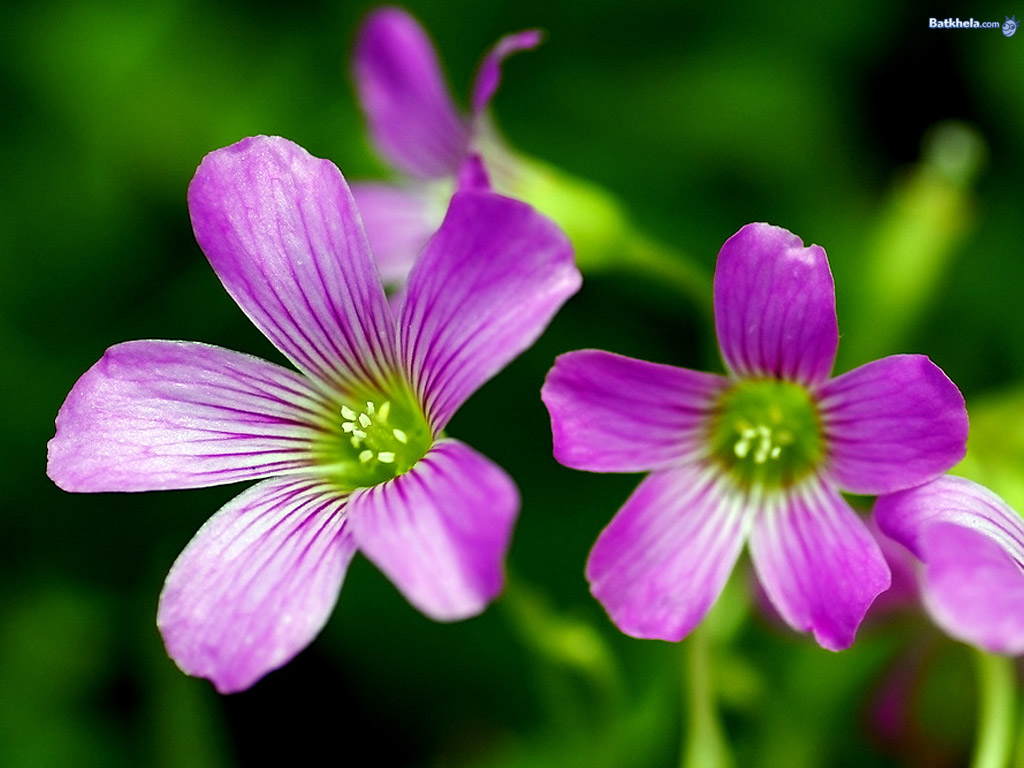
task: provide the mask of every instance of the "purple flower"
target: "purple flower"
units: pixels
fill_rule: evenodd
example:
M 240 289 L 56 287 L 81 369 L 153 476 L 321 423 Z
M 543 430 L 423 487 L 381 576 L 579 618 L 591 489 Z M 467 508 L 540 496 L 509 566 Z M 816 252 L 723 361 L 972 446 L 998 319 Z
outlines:
M 442 430 L 465 399 L 537 338 L 558 308 L 581 284 L 568 242 L 557 228 L 524 204 L 479 189 L 458 193 L 413 273 L 397 321 L 389 309 L 353 199 L 337 167 L 282 138 L 257 137 L 209 154 L 189 187 L 189 206 L 196 237 L 226 289 L 252 321 L 302 373 L 219 347 L 187 342 L 137 341 L 114 346 L 77 382 L 57 416 L 57 432 L 49 446 L 48 475 L 68 491 L 136 491 L 206 486 L 260 479 L 207 521 L 175 562 L 161 596 L 157 620 L 170 654 L 186 673 L 211 679 L 221 692 L 239 691 L 292 658 L 315 637 L 333 608 L 349 561 L 358 548 L 382 570 L 415 607 L 436 620 L 456 620 L 476 614 L 502 589 L 504 556 L 519 503 L 516 488 L 503 469 Z
M 1000 498 L 983 486 L 960 477 L 944 476 L 925 485 L 881 496 L 875 503 L 874 516 L 882 532 L 907 548 L 923 563 L 919 586 L 923 603 L 935 622 L 950 636 L 994 653 L 1017 655 L 1024 653 L 1024 520 Z
M 434 48 L 420 24 L 404 10 L 387 6 L 370 14 L 360 32 L 355 49 L 354 74 L 360 100 L 367 116 L 372 138 L 382 156 L 406 179 L 403 184 L 357 183 L 352 186 L 384 282 L 391 284 L 403 284 L 424 243 L 436 229 L 452 191 L 452 182 L 467 156 L 480 150 L 485 143 L 490 151 L 496 149 L 494 130 L 486 125 L 485 114 L 500 81 L 500 64 L 510 54 L 537 46 L 542 36 L 536 29 L 505 36 L 486 55 L 477 74 L 468 117 L 457 110 L 448 91 Z
M 890 584 L 890 572 L 872 535 L 839 493 L 878 494 L 908 488 L 936 477 L 964 455 L 968 423 L 963 398 L 944 373 L 924 356 L 900 355 L 876 361 L 830 379 L 838 342 L 833 280 L 823 248 L 807 247 L 789 231 L 764 224 L 749 224 L 727 241 L 719 254 L 714 284 L 716 329 L 728 376 L 721 376 L 641 361 L 597 350 L 578 351 L 559 356 L 541 392 L 551 414 L 555 457 L 569 467 L 591 471 L 650 472 L 595 543 L 585 570 L 593 592 L 622 631 L 638 637 L 679 640 L 699 623 L 719 594 L 748 538 L 754 567 L 770 601 L 788 625 L 812 633 L 821 645 L 834 651 L 849 646 L 870 602 Z

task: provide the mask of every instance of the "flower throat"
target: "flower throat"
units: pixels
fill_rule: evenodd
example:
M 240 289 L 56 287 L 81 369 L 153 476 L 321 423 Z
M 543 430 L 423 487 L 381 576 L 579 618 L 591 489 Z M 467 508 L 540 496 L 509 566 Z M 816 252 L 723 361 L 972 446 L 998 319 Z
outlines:
M 817 408 L 806 388 L 792 382 L 772 379 L 740 381 L 722 395 L 716 407 L 710 428 L 712 457 L 745 487 L 775 488 L 792 485 L 813 471 L 824 457 L 824 446 Z
M 391 479 L 409 470 L 428 450 L 432 441 L 431 431 L 421 410 L 403 387 L 401 392 L 389 395 L 382 393 L 363 393 L 358 400 L 353 398 L 342 403 L 338 411 L 338 418 L 321 451 L 325 466 L 333 478 L 346 488 L 369 487 Z

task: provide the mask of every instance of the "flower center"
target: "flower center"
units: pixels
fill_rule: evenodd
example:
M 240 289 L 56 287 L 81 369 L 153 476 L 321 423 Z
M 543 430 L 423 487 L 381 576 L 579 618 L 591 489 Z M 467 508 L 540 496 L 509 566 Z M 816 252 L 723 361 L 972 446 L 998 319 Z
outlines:
M 386 396 L 380 393 L 362 399 L 343 402 L 338 410 L 338 421 L 325 442 L 321 451 L 325 467 L 335 479 L 346 488 L 369 487 L 391 479 L 409 470 L 428 450 L 432 442 L 431 431 L 419 407 L 411 396 L 404 392 L 399 396 Z
M 812 472 L 824 456 L 824 444 L 817 408 L 806 388 L 792 382 L 771 379 L 739 381 L 721 396 L 711 423 L 710 434 L 713 458 L 746 487 L 757 485 L 768 488 L 791 485 Z

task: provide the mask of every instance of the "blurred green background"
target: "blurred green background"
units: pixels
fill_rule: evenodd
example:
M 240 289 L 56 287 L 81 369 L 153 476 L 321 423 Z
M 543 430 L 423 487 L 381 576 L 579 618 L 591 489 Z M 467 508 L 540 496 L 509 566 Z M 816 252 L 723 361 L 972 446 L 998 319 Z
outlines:
M 6 766 L 229 766 L 268 762 L 390 766 L 677 765 L 687 709 L 683 692 L 685 647 L 620 636 L 587 591 L 582 569 L 590 546 L 639 478 L 572 473 L 551 459 L 549 425 L 537 392 L 556 353 L 589 346 L 695 368 L 717 359 L 708 311 L 655 281 L 613 272 L 590 276 L 538 345 L 471 398 L 449 429 L 506 467 L 521 486 L 523 506 L 509 560 L 514 589 L 479 618 L 455 625 L 434 624 L 416 613 L 367 560 L 356 558 L 329 626 L 307 651 L 245 693 L 220 698 L 206 682 L 187 678 L 167 659 L 153 620 L 163 576 L 193 533 L 239 487 L 152 494 L 69 495 L 52 486 L 43 470 L 54 417 L 72 383 L 114 342 L 140 338 L 193 339 L 281 360 L 225 294 L 192 238 L 184 195 L 202 155 L 251 134 L 281 134 L 334 161 L 351 180 L 386 173 L 368 145 L 347 65 L 357 26 L 372 4 L 361 2 L 260 3 L 219 0 L 16 1 L 8 4 L 0 30 L 0 161 L 4 190 L 0 214 L 0 448 L 4 483 L 0 538 L 0 764 Z M 937 5 L 864 2 L 731 3 L 456 0 L 407 4 L 434 36 L 456 95 L 463 104 L 479 57 L 501 33 L 536 26 L 548 31 L 543 47 L 509 61 L 494 112 L 515 147 L 607 188 L 649 234 L 679 249 L 710 275 L 721 242 L 750 220 L 770 221 L 827 248 L 836 278 L 841 334 L 840 371 L 894 351 L 926 352 L 963 388 L 976 426 L 973 471 L 1010 499 L 1020 492 L 1024 452 L 1024 320 L 1019 298 L 1024 281 L 1024 32 L 928 30 L 928 16 L 956 14 Z M 975 703 L 971 659 L 914 613 L 869 620 L 853 650 L 834 655 L 774 624 L 749 602 L 751 578 L 740 570 L 712 627 L 712 683 L 738 766 L 960 766 L 970 748 Z M 957 141 L 981 139 L 987 159 L 974 174 L 963 173 Z M 925 136 L 947 118 L 964 121 L 970 129 L 946 134 L 922 165 Z M 999 20 L 1024 8 L 979 2 L 959 16 Z

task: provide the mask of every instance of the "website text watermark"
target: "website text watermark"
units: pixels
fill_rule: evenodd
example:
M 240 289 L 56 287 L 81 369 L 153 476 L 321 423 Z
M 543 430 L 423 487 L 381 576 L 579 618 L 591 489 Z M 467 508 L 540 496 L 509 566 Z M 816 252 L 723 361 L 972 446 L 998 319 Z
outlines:
M 930 29 L 1000 29 L 1007 38 L 1013 36 L 1017 30 L 1018 24 L 1015 14 L 1011 17 L 1007 16 L 1003 22 L 995 21 L 980 21 L 972 17 L 966 20 L 952 17 L 941 19 L 930 17 L 927 24 Z

